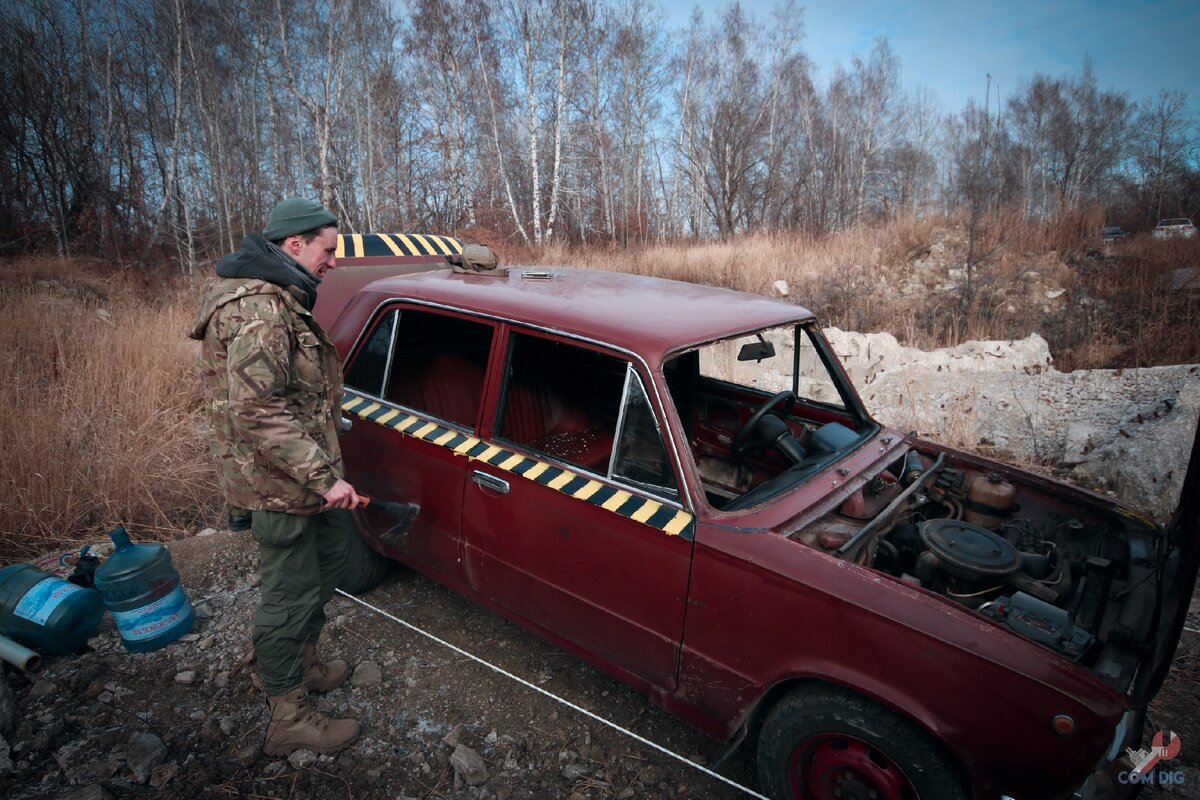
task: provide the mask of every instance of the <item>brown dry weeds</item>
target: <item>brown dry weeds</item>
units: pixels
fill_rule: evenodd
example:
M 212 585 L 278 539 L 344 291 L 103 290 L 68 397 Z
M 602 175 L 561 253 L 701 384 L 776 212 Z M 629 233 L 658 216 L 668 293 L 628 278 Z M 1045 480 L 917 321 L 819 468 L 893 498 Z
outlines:
M 199 393 L 194 350 L 185 333 L 192 316 L 188 294 L 172 284 L 149 288 L 136 277 L 93 264 L 40 260 L 5 266 L 0 290 L 0 397 L 6 410 L 0 418 L 0 521 L 0 563 L 31 558 L 40 553 L 98 539 L 109 527 L 124 522 L 138 538 L 169 538 L 193 530 L 198 520 L 214 512 L 215 490 L 197 414 Z

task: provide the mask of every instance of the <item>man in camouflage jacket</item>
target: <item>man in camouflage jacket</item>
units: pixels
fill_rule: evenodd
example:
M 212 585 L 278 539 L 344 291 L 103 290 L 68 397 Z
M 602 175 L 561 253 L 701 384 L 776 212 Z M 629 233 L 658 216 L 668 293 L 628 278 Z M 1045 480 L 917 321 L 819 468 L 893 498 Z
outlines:
M 223 257 L 217 267 L 217 278 L 205 286 L 191 337 L 201 341 L 200 364 L 218 481 L 230 505 L 251 511 L 251 530 L 260 550 L 261 602 L 255 617 L 253 638 L 260 678 L 268 695 L 272 718 L 263 751 L 282 756 L 300 747 L 323 753 L 343 749 L 359 737 L 360 725 L 351 719 L 331 720 L 311 709 L 306 692 L 330 690 L 344 681 L 349 666 L 343 661 L 321 662 L 314 649 L 325 621 L 324 609 L 345 569 L 349 535 L 355 535 L 348 511 L 360 502 L 354 489 L 344 478 L 338 439 L 343 376 L 337 351 L 311 313 L 321 276 L 335 265 L 336 217 L 320 204 L 294 197 L 277 205 L 264 232 L 247 234 L 239 252 Z

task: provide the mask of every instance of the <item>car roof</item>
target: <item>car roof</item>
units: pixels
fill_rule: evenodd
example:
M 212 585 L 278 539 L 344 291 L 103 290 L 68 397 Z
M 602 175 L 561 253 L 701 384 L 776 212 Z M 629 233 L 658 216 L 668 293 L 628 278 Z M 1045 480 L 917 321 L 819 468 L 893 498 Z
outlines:
M 377 301 L 397 297 L 451 307 L 483 315 L 551 329 L 603 342 L 640 354 L 655 365 L 669 352 L 735 335 L 774 326 L 814 320 L 812 312 L 802 306 L 753 294 L 673 280 L 616 272 L 563 267 L 516 267 L 511 267 L 503 277 L 438 270 L 377 280 L 363 290 L 378 295 Z

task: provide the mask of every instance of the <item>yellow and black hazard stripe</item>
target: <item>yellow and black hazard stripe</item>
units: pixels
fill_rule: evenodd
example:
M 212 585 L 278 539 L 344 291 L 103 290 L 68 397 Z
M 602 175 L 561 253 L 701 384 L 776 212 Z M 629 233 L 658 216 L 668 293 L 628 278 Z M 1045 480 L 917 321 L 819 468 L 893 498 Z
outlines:
M 453 237 L 424 234 L 397 234 L 339 234 L 335 255 L 338 259 L 389 256 L 444 256 L 456 255 L 462 252 L 462 243 Z
M 694 521 L 691 514 L 662 503 L 599 482 L 593 479 L 479 439 L 347 391 L 343 400 L 342 409 L 361 418 L 450 450 L 473 461 L 480 461 L 498 469 L 545 486 L 549 488 L 664 532 L 691 541 L 694 537 Z

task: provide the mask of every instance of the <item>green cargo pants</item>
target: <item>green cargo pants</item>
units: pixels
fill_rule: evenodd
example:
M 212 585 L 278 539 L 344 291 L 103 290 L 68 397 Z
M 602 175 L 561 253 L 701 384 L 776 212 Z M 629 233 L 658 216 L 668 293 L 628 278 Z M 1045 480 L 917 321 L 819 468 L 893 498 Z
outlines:
M 253 641 L 258 663 L 258 672 L 268 694 L 274 696 L 285 694 L 300 685 L 302 678 L 302 651 L 305 643 L 316 643 L 326 620 L 324 609 L 345 569 L 348 555 L 348 536 L 353 534 L 353 523 L 348 510 L 331 510 L 310 516 L 255 510 L 252 516 L 252 535 L 259 546 L 261 579 L 261 602 L 254 621 Z

